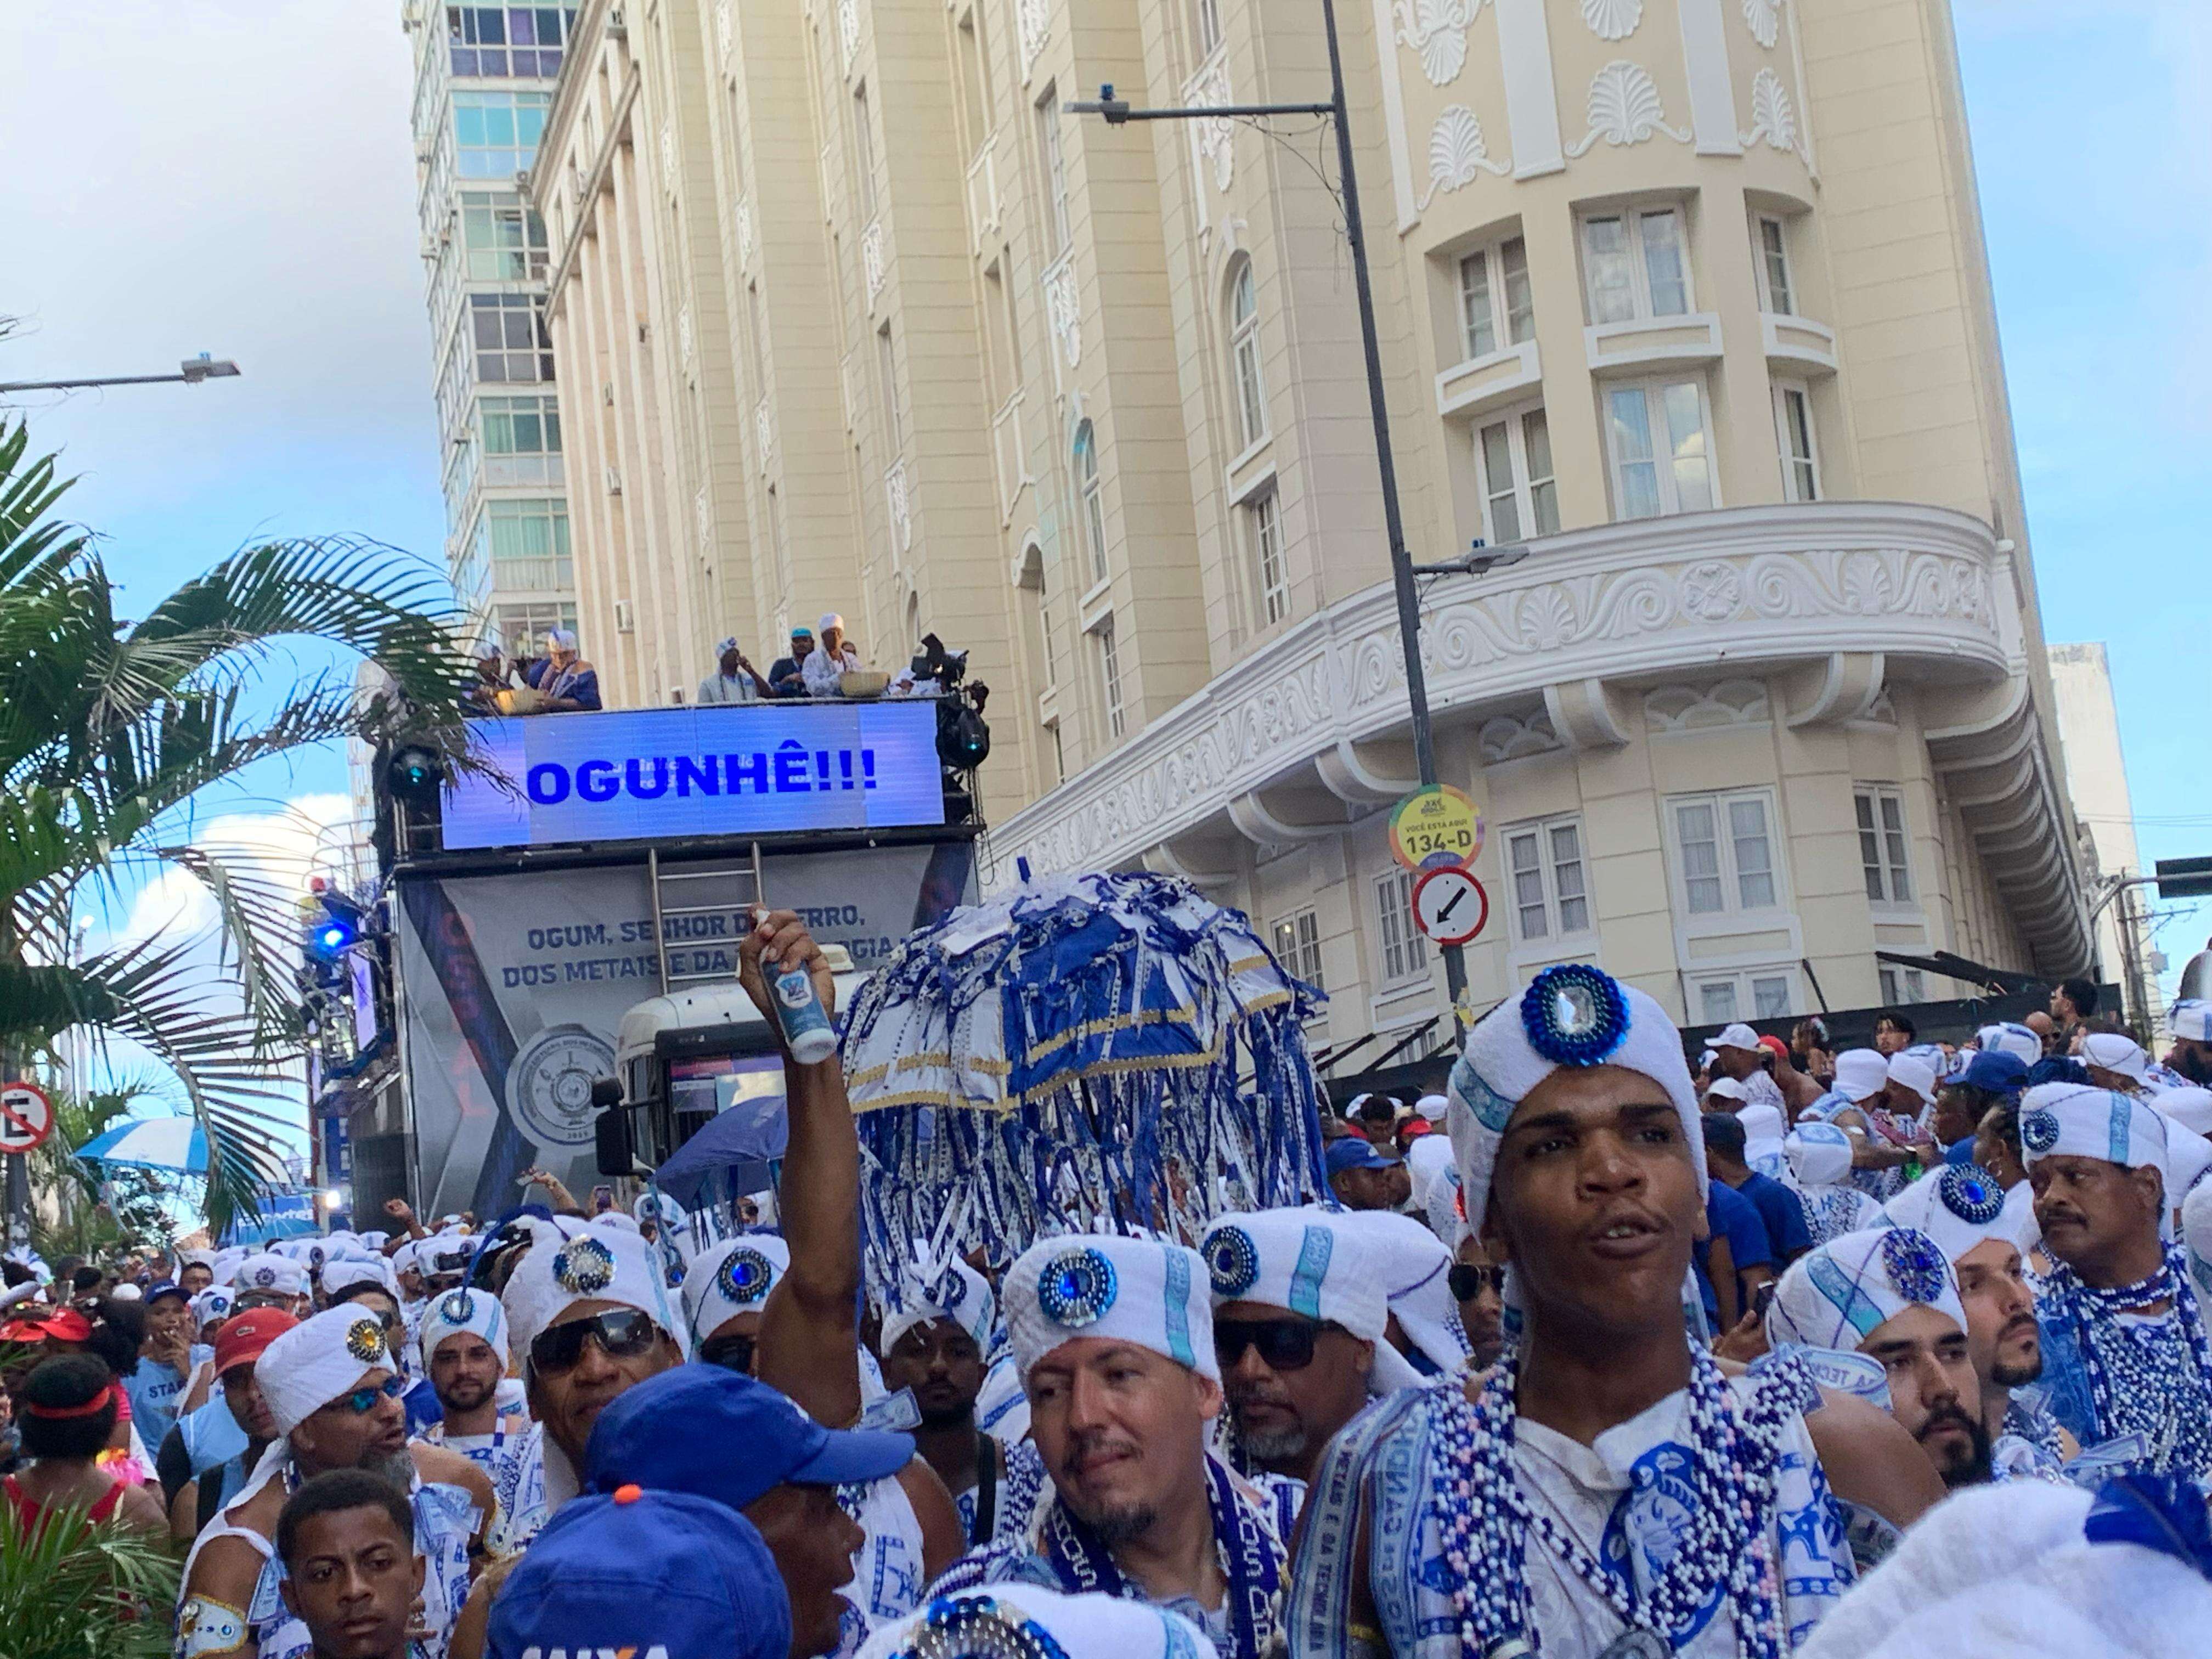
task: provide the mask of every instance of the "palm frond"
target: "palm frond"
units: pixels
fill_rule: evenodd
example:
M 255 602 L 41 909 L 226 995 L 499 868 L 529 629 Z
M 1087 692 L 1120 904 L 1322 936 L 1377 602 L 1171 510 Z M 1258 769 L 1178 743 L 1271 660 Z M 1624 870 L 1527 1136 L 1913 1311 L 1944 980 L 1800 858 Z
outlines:
M 88 1523 L 78 1510 L 52 1511 L 36 1527 L 0 1526 L 0 1633 L 4 1633 L 8 1659 L 161 1659 L 170 1652 L 170 1613 L 179 1592 L 181 1565 L 166 1540 L 113 1521 Z

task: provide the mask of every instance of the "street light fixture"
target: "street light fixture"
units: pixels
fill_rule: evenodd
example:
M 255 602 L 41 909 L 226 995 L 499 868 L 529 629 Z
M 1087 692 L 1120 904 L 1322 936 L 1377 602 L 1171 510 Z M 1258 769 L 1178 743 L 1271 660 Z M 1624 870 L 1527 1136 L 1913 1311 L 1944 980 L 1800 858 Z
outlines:
M 92 388 L 112 386 L 164 383 L 196 385 L 210 379 L 239 377 L 242 372 L 232 360 L 215 360 L 204 351 L 197 357 L 183 360 L 178 374 L 7 383 L 0 383 L 0 392 Z

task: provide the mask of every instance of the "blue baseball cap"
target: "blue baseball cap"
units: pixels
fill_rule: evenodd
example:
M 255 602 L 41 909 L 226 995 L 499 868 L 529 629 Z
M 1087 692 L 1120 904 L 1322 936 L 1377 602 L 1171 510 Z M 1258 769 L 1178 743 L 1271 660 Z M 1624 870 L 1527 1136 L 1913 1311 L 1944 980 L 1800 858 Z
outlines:
M 193 1295 L 174 1281 L 163 1280 L 149 1285 L 143 1292 L 142 1306 L 149 1307 L 163 1297 L 173 1296 L 189 1304 Z
M 870 1482 L 891 1477 L 914 1456 L 914 1440 L 906 1434 L 876 1431 L 832 1431 L 816 1423 L 781 1392 L 748 1376 L 702 1361 L 675 1367 L 626 1390 L 605 1407 L 594 1425 L 586 1451 L 583 1488 L 606 1494 L 631 1483 L 654 1491 L 690 1493 L 739 1510 L 781 1484 L 834 1485 Z
M 791 1638 L 788 1596 L 773 1557 L 752 1523 L 720 1504 L 683 1492 L 647 1491 L 627 1485 L 613 1493 L 580 1498 L 560 1508 L 510 1573 L 490 1609 L 487 1648 L 490 1659 L 526 1659 L 544 1654 L 653 1653 L 671 1659 L 786 1659 Z
M 1328 1146 L 1325 1153 L 1325 1167 L 1329 1176 L 1350 1170 L 1387 1169 L 1396 1166 L 1401 1161 L 1396 1156 L 1384 1157 L 1364 1138 L 1354 1135 L 1340 1138 Z
M 1962 1085 L 1992 1093 L 2017 1093 L 2027 1085 L 2028 1067 L 2016 1054 L 1987 1049 L 1964 1054 L 1942 1080 L 1947 1085 Z

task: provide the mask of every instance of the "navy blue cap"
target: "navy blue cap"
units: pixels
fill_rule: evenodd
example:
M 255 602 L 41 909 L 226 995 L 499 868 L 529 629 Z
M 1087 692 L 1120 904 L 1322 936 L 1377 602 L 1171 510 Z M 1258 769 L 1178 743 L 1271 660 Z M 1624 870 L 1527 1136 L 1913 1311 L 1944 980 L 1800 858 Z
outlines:
M 587 1492 L 611 1492 L 625 1485 L 698 1495 L 739 1510 L 781 1484 L 836 1485 L 875 1481 L 892 1476 L 914 1456 L 914 1442 L 908 1435 L 876 1431 L 832 1431 L 807 1418 L 787 1396 L 748 1376 L 702 1361 L 674 1367 L 626 1390 L 602 1411 L 587 1443 L 582 1485 Z
M 1945 1084 L 1966 1085 L 1992 1093 L 2011 1093 L 2023 1090 L 2028 1079 L 2028 1068 L 2020 1057 L 2009 1053 L 1993 1051 L 1976 1051 L 1961 1056 L 1961 1060 L 1944 1078 Z
M 1325 1164 L 1328 1174 L 1332 1176 L 1347 1170 L 1383 1169 L 1395 1167 L 1401 1160 L 1395 1157 L 1384 1157 L 1364 1138 L 1354 1135 L 1340 1138 L 1329 1145 L 1325 1152 Z
M 150 1307 L 155 1301 L 165 1296 L 173 1296 L 189 1304 L 192 1294 L 173 1281 L 164 1280 L 147 1286 L 142 1293 L 142 1306 Z
M 702 1498 L 627 1486 L 614 1494 L 579 1498 L 557 1510 L 507 1578 L 490 1610 L 487 1650 L 492 1659 L 519 1659 L 546 1654 L 652 1653 L 671 1659 L 786 1659 L 791 1638 L 788 1598 L 773 1556 L 751 1522 Z

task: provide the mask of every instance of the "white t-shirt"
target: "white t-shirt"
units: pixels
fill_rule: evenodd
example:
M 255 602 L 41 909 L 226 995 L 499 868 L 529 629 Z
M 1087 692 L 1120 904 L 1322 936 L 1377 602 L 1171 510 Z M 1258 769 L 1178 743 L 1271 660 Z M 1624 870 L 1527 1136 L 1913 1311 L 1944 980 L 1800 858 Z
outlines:
M 719 672 L 701 680 L 696 695 L 696 702 L 702 706 L 728 705 L 757 702 L 759 699 L 758 690 L 750 675 L 742 672 L 735 676 L 722 675 Z

